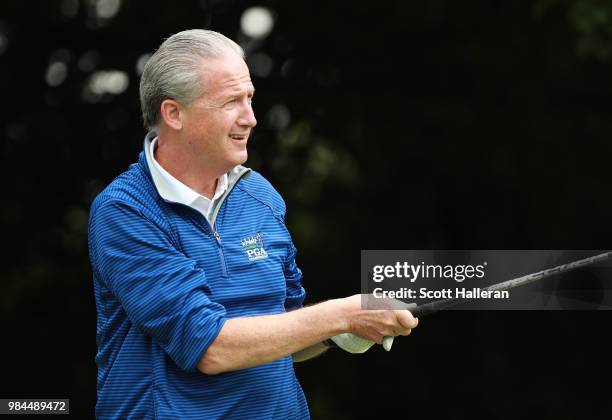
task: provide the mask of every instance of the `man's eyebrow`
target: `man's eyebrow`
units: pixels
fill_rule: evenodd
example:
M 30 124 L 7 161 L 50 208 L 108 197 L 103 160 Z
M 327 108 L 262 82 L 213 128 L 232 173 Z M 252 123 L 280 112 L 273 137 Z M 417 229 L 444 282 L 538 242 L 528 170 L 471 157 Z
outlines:
M 232 98 L 237 97 L 244 94 L 245 93 L 252 96 L 255 92 L 255 88 L 254 87 L 250 87 L 246 89 L 236 89 L 229 92 L 226 92 L 223 96 L 223 98 Z

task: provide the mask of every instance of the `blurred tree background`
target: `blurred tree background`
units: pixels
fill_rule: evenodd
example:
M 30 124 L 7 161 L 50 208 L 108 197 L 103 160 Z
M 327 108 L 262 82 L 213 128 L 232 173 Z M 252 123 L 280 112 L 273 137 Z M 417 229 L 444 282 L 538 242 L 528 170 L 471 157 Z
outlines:
M 144 137 L 138 99 L 139 74 L 150 53 L 170 34 L 189 28 L 213 28 L 244 45 L 256 88 L 255 110 L 259 123 L 252 138 L 248 165 L 262 172 L 288 201 L 287 222 L 297 245 L 310 303 L 359 292 L 360 249 L 606 249 L 610 244 L 612 200 L 610 196 L 612 137 L 612 2 L 592 0 L 374 2 L 359 0 L 350 2 L 198 0 L 180 2 L 120 0 L 58 0 L 39 2 L 8 0 L 0 3 L 0 88 L 3 104 L 0 116 L 1 171 L 5 192 L 1 208 L 3 268 L 0 272 L 0 324 L 3 335 L 0 397 L 70 397 L 72 414 L 92 417 L 95 400 L 95 311 L 86 242 L 88 210 L 94 195 L 137 158 Z M 378 348 L 360 357 L 334 352 L 296 367 L 315 419 L 404 417 L 411 418 L 611 418 L 610 387 L 612 345 L 606 337 L 612 322 L 609 312 L 447 312 L 424 320 L 411 337 L 398 340 L 390 354 Z

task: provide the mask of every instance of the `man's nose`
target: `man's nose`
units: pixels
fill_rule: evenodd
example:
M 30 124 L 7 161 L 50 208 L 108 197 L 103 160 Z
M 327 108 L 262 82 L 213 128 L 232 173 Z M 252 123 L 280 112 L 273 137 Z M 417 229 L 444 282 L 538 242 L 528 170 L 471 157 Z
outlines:
M 238 120 L 238 124 L 242 126 L 255 127 L 257 123 L 251 103 L 247 103 L 243 108 L 242 112 Z

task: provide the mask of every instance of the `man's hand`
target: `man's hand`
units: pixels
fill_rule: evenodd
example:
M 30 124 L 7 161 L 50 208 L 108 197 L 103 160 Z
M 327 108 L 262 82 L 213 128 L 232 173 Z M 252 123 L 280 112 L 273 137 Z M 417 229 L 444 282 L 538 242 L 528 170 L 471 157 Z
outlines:
M 375 343 L 382 344 L 384 337 L 393 337 L 399 335 L 409 335 L 412 329 L 418 325 L 418 319 L 414 318 L 408 310 L 389 309 L 377 310 L 362 310 L 362 295 L 355 295 L 344 299 L 351 316 L 349 318 L 349 334 L 342 334 L 331 338 L 338 346 L 351 353 L 362 353 L 366 351 Z M 395 302 L 389 302 L 390 307 L 399 307 Z M 390 348 L 385 347 L 385 350 L 389 350 Z

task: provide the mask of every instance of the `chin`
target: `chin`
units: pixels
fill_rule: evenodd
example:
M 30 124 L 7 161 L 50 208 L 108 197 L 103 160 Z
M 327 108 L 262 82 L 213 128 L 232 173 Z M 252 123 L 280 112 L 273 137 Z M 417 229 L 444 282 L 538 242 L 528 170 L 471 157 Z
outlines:
M 233 163 L 233 167 L 235 166 L 244 164 L 247 160 L 248 158 L 248 154 L 246 150 L 243 152 L 237 153 L 237 154 L 233 156 L 232 163 Z

